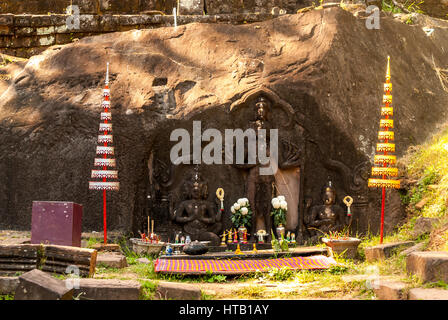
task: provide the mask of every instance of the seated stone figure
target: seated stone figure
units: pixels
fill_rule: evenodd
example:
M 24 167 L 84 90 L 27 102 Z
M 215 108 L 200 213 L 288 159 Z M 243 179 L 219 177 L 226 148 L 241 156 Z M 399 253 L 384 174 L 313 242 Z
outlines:
M 352 218 L 347 217 L 342 207 L 336 204 L 336 189 L 330 184 L 324 188 L 322 201 L 323 200 L 324 204 L 311 207 L 311 210 L 308 210 L 309 213 L 305 219 L 305 223 L 307 228 L 310 233 L 312 242 L 316 242 L 321 237 L 331 231 L 342 231 L 344 227 L 350 224 L 350 219 Z M 311 206 L 311 202 L 307 202 L 307 210 Z
M 208 196 L 208 187 L 206 182 L 200 180 L 198 174 L 196 174 L 193 183 L 186 183 L 187 189 L 191 189 L 187 192 L 188 198 L 180 203 L 175 210 L 172 210 L 172 202 L 171 205 L 171 219 L 178 224 L 182 225 L 184 233 L 190 236 L 192 240 L 207 241 L 211 241 L 211 245 L 220 245 L 220 239 L 218 235 L 220 233 L 222 226 L 221 220 L 222 216 L 220 211 L 216 209 L 216 205 L 212 202 L 207 200 Z

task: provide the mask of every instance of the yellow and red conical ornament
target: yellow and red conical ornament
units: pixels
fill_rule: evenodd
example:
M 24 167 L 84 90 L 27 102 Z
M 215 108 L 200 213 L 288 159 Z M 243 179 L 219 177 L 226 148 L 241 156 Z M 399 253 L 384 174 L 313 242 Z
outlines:
M 400 181 L 395 178 L 398 176 L 398 170 L 396 166 L 396 156 L 392 154 L 395 152 L 394 133 L 392 130 L 394 127 L 394 123 L 392 119 L 393 115 L 392 98 L 392 88 L 390 68 L 390 57 L 388 56 L 387 70 L 386 75 L 386 82 L 384 85 L 383 106 L 381 108 L 381 116 L 383 117 L 380 121 L 380 130 L 378 133 L 378 141 L 376 148 L 376 153 L 374 157 L 374 165 L 372 169 L 371 175 L 377 178 L 370 178 L 368 181 L 368 186 L 374 188 L 382 188 L 382 194 L 381 221 L 380 238 L 380 243 L 383 242 L 384 216 L 385 200 L 385 188 L 400 188 Z
M 92 170 L 91 175 L 91 179 L 98 179 L 101 181 L 89 181 L 89 190 L 103 190 L 103 214 L 104 236 L 104 243 L 107 244 L 107 218 L 106 211 L 107 207 L 106 196 L 106 191 L 119 191 L 118 170 L 115 170 L 116 166 L 116 161 L 114 157 L 115 153 L 115 148 L 110 144 L 113 144 L 112 125 L 111 121 L 112 117 L 110 109 L 111 108 L 109 82 L 109 63 L 107 63 L 107 67 L 105 85 L 103 92 L 103 100 L 101 104 L 103 112 L 101 112 L 101 121 L 99 127 L 98 144 L 96 148 L 96 153 L 97 157 L 94 160 L 94 166 L 98 168 Z

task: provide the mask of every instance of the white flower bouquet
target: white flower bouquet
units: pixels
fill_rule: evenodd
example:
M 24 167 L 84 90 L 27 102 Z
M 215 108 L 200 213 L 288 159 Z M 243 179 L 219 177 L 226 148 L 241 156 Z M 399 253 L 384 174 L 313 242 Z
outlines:
M 271 212 L 271 216 L 275 217 L 274 218 L 274 224 L 277 226 L 281 225 L 285 225 L 286 223 L 287 203 L 284 196 L 280 195 L 274 198 L 273 198 L 271 202 L 273 209 Z
M 232 215 L 231 216 L 231 221 L 236 228 L 241 227 L 239 226 L 250 227 L 251 225 L 252 211 L 250 207 L 249 202 L 247 198 L 240 198 L 237 202 L 232 205 L 231 210 Z

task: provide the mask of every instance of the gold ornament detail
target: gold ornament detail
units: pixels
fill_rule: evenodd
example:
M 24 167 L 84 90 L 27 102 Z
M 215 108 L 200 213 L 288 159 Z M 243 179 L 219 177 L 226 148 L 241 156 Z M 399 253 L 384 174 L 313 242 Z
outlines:
M 392 155 L 375 155 L 374 158 L 374 163 L 377 164 L 388 164 L 392 165 L 396 164 L 396 156 Z
M 381 116 L 385 118 L 380 119 L 380 130 L 378 133 L 378 137 L 379 141 L 376 146 L 376 153 L 374 157 L 374 165 L 372 168 L 371 173 L 372 177 L 380 177 L 368 179 L 368 187 L 377 188 L 400 188 L 400 181 L 398 180 L 390 179 L 390 177 L 398 177 L 398 170 L 395 166 L 397 161 L 396 156 L 390 154 L 396 151 L 394 143 L 390 143 L 390 141 L 394 141 L 394 132 L 389 130 L 394 128 L 394 120 L 389 118 L 394 114 L 392 105 L 392 88 L 390 68 L 390 57 L 388 57 L 386 76 L 386 82 L 384 85 L 384 93 L 382 102 L 385 104 L 381 108 Z
M 383 140 L 394 140 L 394 132 L 390 131 L 379 131 L 378 134 L 378 139 Z
M 377 143 L 376 150 L 378 152 L 395 152 L 395 144 L 393 143 Z
M 390 188 L 399 189 L 400 187 L 400 181 L 398 180 L 378 179 L 369 179 L 368 183 L 368 187 L 375 188 Z
M 394 123 L 392 119 L 381 119 L 380 122 L 380 127 L 383 128 L 392 128 L 394 127 Z
M 393 116 L 393 107 L 382 107 L 381 110 L 381 116 Z
M 381 176 L 385 175 L 386 176 L 397 177 L 398 175 L 398 170 L 397 168 L 383 167 L 373 167 L 372 170 L 372 176 Z

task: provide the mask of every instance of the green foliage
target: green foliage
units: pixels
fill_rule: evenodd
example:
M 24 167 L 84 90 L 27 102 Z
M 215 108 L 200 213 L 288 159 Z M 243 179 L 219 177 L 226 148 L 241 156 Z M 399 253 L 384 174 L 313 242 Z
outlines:
M 152 300 L 156 291 L 157 287 L 157 284 L 151 281 L 150 281 L 144 280 L 146 281 L 141 281 L 142 289 L 140 300 Z
M 348 269 L 348 267 L 343 265 L 333 265 L 335 266 L 331 266 L 327 271 L 329 273 L 334 275 L 338 275 L 346 273 Z
M 206 275 L 202 277 L 201 278 L 202 281 L 210 283 L 219 283 L 226 282 L 227 278 L 228 277 L 224 275 L 214 274 L 210 271 L 207 271 Z
M 249 210 L 248 214 L 244 215 L 239 211 L 237 211 L 234 213 L 232 213 L 230 218 L 233 225 L 237 228 L 238 228 L 241 226 L 249 227 L 251 226 L 251 222 L 252 212 L 248 206 Z
M 410 12 L 411 13 L 424 13 L 421 8 L 420 6 L 425 2 L 423 1 L 418 1 L 406 0 L 402 5 L 402 7 L 406 9 L 406 11 Z M 403 13 L 403 9 L 398 6 L 396 6 L 392 0 L 382 0 L 382 7 L 383 11 L 388 12 L 390 12 L 394 14 L 397 13 Z
M 102 243 L 101 239 L 93 237 L 90 237 L 87 241 L 87 247 L 90 248 L 94 248 L 92 247 L 96 244 Z
M 401 13 L 403 12 L 402 9 L 396 6 L 395 5 L 392 0 L 382 0 L 382 10 L 386 12 L 390 12 L 394 14 L 397 13 Z
M 441 280 L 437 282 L 435 282 L 429 283 L 424 285 L 425 288 L 439 288 L 448 290 L 448 283 L 445 282 Z
M 275 217 L 274 218 L 274 224 L 275 226 L 284 225 L 286 224 L 286 210 L 279 208 L 277 209 L 273 209 L 272 213 L 271 211 L 271 216 Z
M 10 295 L 12 294 L 8 295 L 0 295 L 0 301 L 5 300 L 14 300 L 14 295 Z

